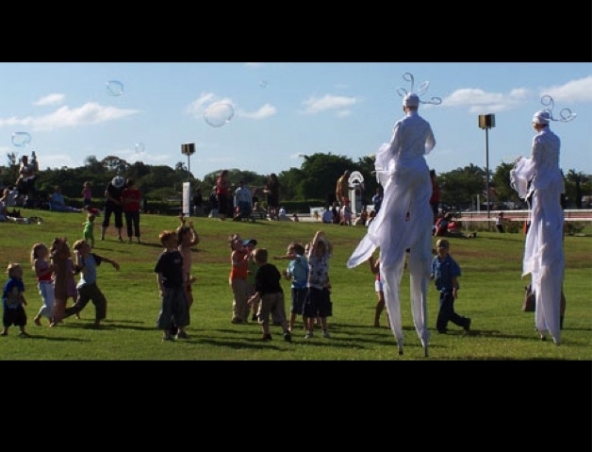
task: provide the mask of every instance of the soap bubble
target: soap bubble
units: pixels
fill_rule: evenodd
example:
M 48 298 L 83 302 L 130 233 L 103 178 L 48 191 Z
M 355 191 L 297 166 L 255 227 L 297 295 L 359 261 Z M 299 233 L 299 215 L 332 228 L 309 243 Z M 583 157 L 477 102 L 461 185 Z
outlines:
M 134 144 L 134 149 L 136 153 L 140 154 L 144 152 L 145 148 L 144 144 L 142 142 L 138 142 Z
M 27 132 L 16 132 L 12 134 L 12 142 L 15 146 L 19 147 L 23 147 L 30 143 L 31 141 L 31 135 Z
M 268 81 L 264 80 L 261 80 L 259 84 L 261 88 L 266 88 L 268 85 Z
M 117 97 L 122 95 L 124 91 L 124 84 L 116 80 L 106 81 L 106 88 L 107 92 L 109 95 Z
M 234 115 L 234 109 L 231 104 L 226 102 L 220 101 L 212 104 L 205 110 L 204 114 L 204 118 L 206 122 L 210 125 L 214 127 L 220 127 L 226 124 L 231 120 Z

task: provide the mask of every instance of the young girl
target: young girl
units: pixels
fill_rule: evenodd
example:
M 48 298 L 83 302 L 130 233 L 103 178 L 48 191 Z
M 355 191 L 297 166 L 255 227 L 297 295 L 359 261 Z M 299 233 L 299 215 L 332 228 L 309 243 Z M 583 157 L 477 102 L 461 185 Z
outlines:
M 248 295 L 247 273 L 248 269 L 248 258 L 249 254 L 243 245 L 243 241 L 238 234 L 233 234 L 229 240 L 231 250 L 231 269 L 229 277 L 229 283 L 231 287 L 233 295 L 232 318 L 231 323 L 239 324 L 248 323 L 249 306 L 247 305 Z
M 51 262 L 53 269 L 54 303 L 53 306 L 52 321 L 49 327 L 53 327 L 60 323 L 64 317 L 68 295 L 67 291 L 68 283 L 68 259 L 71 258 L 71 252 L 66 237 L 56 237 L 53 242 L 50 251 Z
M 309 269 L 307 285 L 308 292 L 306 301 L 304 305 L 303 312 L 304 321 L 307 328 L 307 333 L 304 339 L 309 339 L 313 337 L 314 326 L 316 317 L 320 317 L 321 325 L 323 332 L 323 337 L 330 338 L 327 328 L 327 317 L 332 315 L 332 304 L 330 298 L 329 265 L 329 259 L 332 255 L 332 245 L 327 239 L 323 231 L 317 231 L 311 243 L 308 255 L 308 261 Z
M 178 249 L 183 258 L 184 287 L 187 299 L 188 309 L 190 308 L 193 302 L 192 287 L 191 289 L 192 284 L 196 282 L 196 278 L 192 274 L 192 253 L 191 248 L 199 243 L 200 239 L 195 229 L 192 221 L 186 222 L 187 217 L 181 216 L 181 220 L 182 224 L 176 229 L 178 244 Z
M 81 192 L 83 204 L 84 209 L 85 208 L 90 208 L 92 203 L 92 185 L 90 181 L 86 181 L 83 185 L 82 194 Z
M 51 325 L 52 321 L 54 300 L 54 289 L 52 280 L 53 270 L 53 265 L 48 261 L 49 255 L 49 250 L 45 244 L 41 243 L 37 243 L 33 245 L 31 252 L 31 262 L 35 275 L 39 292 L 41 296 L 43 304 L 36 315 L 33 320 L 36 325 L 41 326 L 41 317 L 47 317 Z
M 72 300 L 73 304 L 75 304 L 77 300 L 78 293 L 76 285 L 75 276 L 80 271 L 76 269 L 75 264 L 71 256 L 66 261 L 66 305 L 69 298 L 73 299 Z M 81 318 L 79 313 L 74 314 L 77 320 Z
M 192 285 L 197 280 L 192 274 L 192 260 L 191 247 L 199 243 L 199 237 L 193 226 L 193 222 L 189 221 L 186 225 L 186 218 L 182 213 L 179 217 L 181 221 L 181 225 L 175 231 L 177 238 L 177 250 L 181 253 L 183 260 L 182 271 L 183 269 L 183 288 L 186 296 L 187 304 L 187 311 L 189 316 L 189 310 L 193 302 Z M 170 337 L 175 336 L 179 338 L 188 338 L 185 330 L 179 330 L 173 320 L 169 333 Z

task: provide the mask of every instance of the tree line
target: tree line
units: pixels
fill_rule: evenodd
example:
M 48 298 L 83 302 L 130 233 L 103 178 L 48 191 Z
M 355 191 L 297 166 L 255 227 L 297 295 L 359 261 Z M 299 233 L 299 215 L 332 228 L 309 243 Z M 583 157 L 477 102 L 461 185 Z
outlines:
M 62 194 L 69 199 L 80 199 L 83 183 L 88 180 L 94 187 L 93 195 L 97 199 L 102 199 L 103 190 L 115 175 L 132 178 L 145 197 L 150 201 L 160 201 L 181 197 L 183 182 L 190 182 L 193 190 L 199 186 L 206 201 L 221 170 L 229 169 L 230 179 L 236 186 L 240 180 L 253 189 L 254 193 L 261 201 L 265 199 L 261 190 L 267 182 L 270 174 L 260 174 L 235 168 L 225 168 L 209 173 L 201 180 L 194 177 L 183 162 L 178 162 L 174 168 L 164 165 L 148 165 L 140 161 L 130 163 L 116 156 L 109 156 L 99 160 L 94 156 L 87 156 L 82 167 L 72 168 L 67 167 L 42 169 L 42 154 L 36 185 L 39 196 L 49 196 L 57 184 L 62 188 Z M 297 201 L 308 201 L 315 205 L 331 203 L 334 199 L 335 183 L 345 170 L 358 171 L 365 178 L 361 201 L 365 204 L 371 204 L 371 199 L 378 185 L 374 171 L 374 157 L 367 156 L 354 161 L 349 157 L 327 153 L 317 153 L 305 156 L 299 168 L 293 167 L 277 173 L 281 188 L 280 193 L 282 202 Z M 441 173 L 435 168 L 438 182 L 441 188 L 441 201 L 445 207 L 457 210 L 475 209 L 478 199 L 483 206 L 486 202 L 487 174 L 486 169 L 473 164 L 450 171 Z M 508 204 L 523 208 L 524 204 L 510 185 L 510 174 L 513 164 L 502 163 L 489 173 L 489 198 L 493 208 L 507 208 Z M 570 169 L 564 174 L 568 208 L 592 208 L 592 176 Z M 7 153 L 7 166 L 0 167 L 2 186 L 13 186 L 18 176 L 19 162 L 15 153 Z

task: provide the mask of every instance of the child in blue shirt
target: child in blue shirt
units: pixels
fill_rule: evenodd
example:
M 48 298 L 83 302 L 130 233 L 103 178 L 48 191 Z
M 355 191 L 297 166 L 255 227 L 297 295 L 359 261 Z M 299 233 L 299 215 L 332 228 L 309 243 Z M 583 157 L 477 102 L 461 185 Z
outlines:
M 302 314 L 303 308 L 307 293 L 308 267 L 308 260 L 305 254 L 305 248 L 301 243 L 293 242 L 288 245 L 286 255 L 282 256 L 276 256 L 275 259 L 288 259 L 289 261 L 287 268 L 282 273 L 285 279 L 291 281 L 291 305 L 289 321 L 289 331 L 292 332 L 298 314 Z
M 436 242 L 436 251 L 437 253 L 432 262 L 430 279 L 434 280 L 436 288 L 440 293 L 440 306 L 438 314 L 436 327 L 439 333 L 443 334 L 447 333 L 447 325 L 449 321 L 463 328 L 466 332 L 470 332 L 471 319 L 457 314 L 454 309 L 454 302 L 457 297 L 459 287 L 458 278 L 461 274 L 461 270 L 459 264 L 449 255 L 449 240 L 441 239 Z
M 3 290 L 3 328 L 0 336 L 7 336 L 9 327 L 13 325 L 20 327 L 20 336 L 23 337 L 29 336 L 24 329 L 27 322 L 27 316 L 24 307 L 27 303 L 23 293 L 25 289 L 23 281 L 23 270 L 19 263 L 10 263 L 7 268 L 8 280 L 5 284 Z

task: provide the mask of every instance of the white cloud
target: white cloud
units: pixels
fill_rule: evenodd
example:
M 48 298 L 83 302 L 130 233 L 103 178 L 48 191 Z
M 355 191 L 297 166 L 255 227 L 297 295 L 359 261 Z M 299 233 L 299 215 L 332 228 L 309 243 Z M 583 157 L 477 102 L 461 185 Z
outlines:
M 336 115 L 339 117 L 343 117 L 350 116 L 352 114 L 351 110 L 341 110 L 336 113 Z
M 549 95 L 553 98 L 554 102 L 557 107 L 564 108 L 569 107 L 569 105 L 562 106 L 563 103 L 579 103 L 592 102 L 592 75 L 581 79 L 570 81 L 563 85 L 552 86 L 541 90 L 540 95 Z
M 238 116 L 249 119 L 259 120 L 267 118 L 276 114 L 278 110 L 274 106 L 269 104 L 265 104 L 257 110 L 253 112 L 246 112 L 242 110 L 238 112 Z
M 202 92 L 198 98 L 190 103 L 188 107 L 186 108 L 186 112 L 195 117 L 202 115 L 205 109 L 205 105 L 213 102 L 217 97 L 212 93 L 204 93 Z
M 73 127 L 81 125 L 94 124 L 110 121 L 133 115 L 139 112 L 138 110 L 126 109 L 120 109 L 115 107 L 103 106 L 97 103 L 89 102 L 78 108 L 73 109 L 67 106 L 61 107 L 54 112 L 47 115 L 37 117 L 31 116 L 21 118 L 17 117 L 0 118 L 0 127 L 9 126 L 25 126 L 35 131 L 46 130 L 44 131 L 68 127 Z
M 33 105 L 39 106 L 56 105 L 60 104 L 64 101 L 66 96 L 63 94 L 58 93 L 54 93 L 43 97 L 34 102 L 33 101 Z
M 330 95 L 326 95 L 320 98 L 312 96 L 302 103 L 306 107 L 303 111 L 304 114 L 316 114 L 327 110 L 338 109 L 338 110 L 354 105 L 360 101 L 360 99 L 353 97 L 336 96 Z
M 509 110 L 521 105 L 530 92 L 526 89 L 520 88 L 511 90 L 508 94 L 487 92 L 481 89 L 471 88 L 464 88 L 455 91 L 450 95 L 444 98 L 441 105 L 448 107 L 460 107 L 467 108 L 470 113 L 475 114 L 494 113 Z
M 250 68 L 257 68 L 263 66 L 263 63 L 253 62 L 248 62 L 244 65 Z

